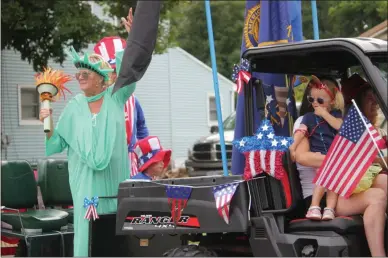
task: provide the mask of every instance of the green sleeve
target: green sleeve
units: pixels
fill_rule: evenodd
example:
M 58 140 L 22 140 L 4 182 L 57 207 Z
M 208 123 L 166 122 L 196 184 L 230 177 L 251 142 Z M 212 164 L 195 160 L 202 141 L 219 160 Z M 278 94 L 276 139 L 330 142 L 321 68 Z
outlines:
M 50 139 L 47 139 L 47 137 L 45 137 L 46 152 L 46 156 L 49 156 L 54 154 L 63 152 L 66 147 L 68 147 L 68 146 L 65 140 L 58 134 L 56 130 L 55 129 Z
M 136 84 L 135 82 L 127 86 L 125 86 L 121 88 L 114 93 L 113 93 L 112 97 L 115 101 L 121 105 L 124 105 L 135 90 L 136 86 Z M 108 88 L 110 94 L 112 92 L 113 88 L 112 86 Z

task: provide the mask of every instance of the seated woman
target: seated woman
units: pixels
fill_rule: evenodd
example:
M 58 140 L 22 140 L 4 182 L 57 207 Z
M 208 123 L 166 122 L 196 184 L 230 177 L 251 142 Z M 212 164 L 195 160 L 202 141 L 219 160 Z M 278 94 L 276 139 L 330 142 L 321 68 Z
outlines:
M 387 174 L 383 170 L 375 179 L 371 187 L 365 191 L 351 195 L 348 199 L 339 196 L 336 208 L 337 215 L 344 216 L 363 214 L 365 233 L 372 256 L 380 256 L 385 257 L 386 253 L 384 247 L 384 229 L 386 221 L 385 213 L 387 206 Z M 357 92 L 357 96 L 355 100 L 361 111 L 372 123 L 376 121 L 378 106 L 371 87 L 366 87 L 366 81 L 361 84 L 352 84 L 352 92 Z M 326 156 L 319 153 L 314 153 L 310 152 L 310 147 L 307 139 L 303 139 L 296 149 L 296 162 L 303 166 L 319 168 Z M 303 191 L 309 187 L 313 188 L 313 182 L 301 181 Z M 309 206 L 309 199 L 307 191 L 303 193 L 307 207 Z M 376 162 L 381 161 L 377 157 Z

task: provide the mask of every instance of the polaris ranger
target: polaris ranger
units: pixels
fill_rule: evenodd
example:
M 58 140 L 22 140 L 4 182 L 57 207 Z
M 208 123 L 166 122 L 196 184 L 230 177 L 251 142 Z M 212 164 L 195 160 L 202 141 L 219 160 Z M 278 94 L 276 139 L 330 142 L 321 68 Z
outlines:
M 211 186 L 242 180 L 242 176 L 213 176 L 177 179 L 169 179 L 150 182 L 129 180 L 119 185 L 117 214 L 101 215 L 99 220 L 91 223 L 90 246 L 90 255 L 95 256 L 263 256 L 328 256 L 332 257 L 353 256 L 369 256 L 370 252 L 365 237 L 362 216 L 338 217 L 331 221 L 311 221 L 303 218 L 290 219 L 301 196 L 301 188 L 296 167 L 287 153 L 283 158 L 283 164 L 288 174 L 290 184 L 292 205 L 286 209 L 285 192 L 279 181 L 263 174 L 259 179 L 240 183 L 231 202 L 230 211 L 230 223 L 226 224 L 217 211 Z M 333 39 L 308 41 L 248 49 L 242 56 L 250 61 L 251 72 L 303 75 L 331 76 L 340 79 L 347 78 L 355 71 L 362 74 L 373 87 L 383 114 L 388 118 L 387 95 L 387 41 L 368 38 L 339 38 Z M 165 186 L 160 184 L 183 185 L 195 186 L 178 222 L 174 224 L 171 218 L 171 211 L 165 191 Z M 254 133 L 252 107 L 253 98 L 257 98 L 258 108 L 264 115 L 265 101 L 261 83 L 257 82 L 244 85 L 246 136 Z M 252 94 L 255 87 L 257 94 Z

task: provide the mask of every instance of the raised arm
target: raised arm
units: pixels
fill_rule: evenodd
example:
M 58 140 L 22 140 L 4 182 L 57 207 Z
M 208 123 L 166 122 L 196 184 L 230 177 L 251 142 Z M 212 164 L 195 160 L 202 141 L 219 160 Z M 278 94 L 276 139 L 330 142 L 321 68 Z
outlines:
M 153 51 L 154 51 L 156 43 L 159 19 L 161 5 L 162 1 L 138 1 L 137 3 L 136 12 L 134 16 L 132 28 L 127 40 L 127 45 L 124 51 L 123 57 L 123 61 L 119 70 L 119 74 L 112 93 L 114 93 L 123 87 L 131 85 L 142 78 L 146 71 L 151 61 Z

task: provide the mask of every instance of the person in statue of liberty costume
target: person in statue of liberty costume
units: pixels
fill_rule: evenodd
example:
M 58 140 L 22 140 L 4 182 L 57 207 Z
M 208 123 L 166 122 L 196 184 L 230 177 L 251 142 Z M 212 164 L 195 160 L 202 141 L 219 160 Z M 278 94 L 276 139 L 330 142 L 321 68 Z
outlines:
M 71 54 L 74 64 L 78 69 L 76 76 L 83 94 L 79 94 L 69 101 L 59 119 L 55 128 L 51 124 L 51 130 L 46 136 L 46 152 L 47 156 L 67 150 L 69 173 L 69 178 L 74 208 L 74 256 L 88 256 L 89 221 L 85 218 L 94 218 L 95 213 L 85 215 L 87 210 L 96 208 L 97 214 L 111 213 L 116 211 L 117 201 L 113 199 L 98 199 L 97 196 L 112 196 L 117 195 L 119 183 L 127 179 L 129 174 L 128 154 L 124 121 L 124 104 L 134 91 L 136 81 L 140 80 L 149 66 L 156 41 L 161 1 L 138 1 L 132 30 L 127 40 L 127 45 L 125 49 L 116 55 L 119 75 L 113 87 L 108 87 L 109 74 L 113 71 L 107 62 L 99 60 L 96 54 L 90 56 L 86 54 L 82 59 L 72 47 Z M 40 114 L 41 120 L 51 115 L 51 110 L 41 109 Z

